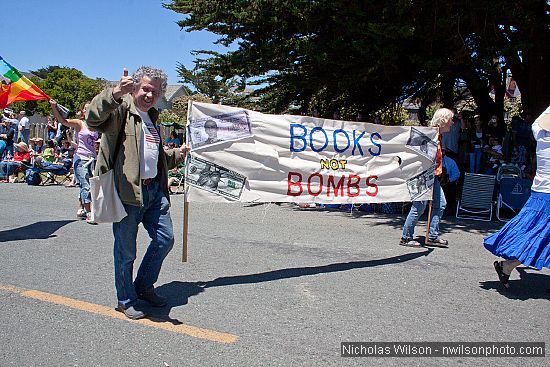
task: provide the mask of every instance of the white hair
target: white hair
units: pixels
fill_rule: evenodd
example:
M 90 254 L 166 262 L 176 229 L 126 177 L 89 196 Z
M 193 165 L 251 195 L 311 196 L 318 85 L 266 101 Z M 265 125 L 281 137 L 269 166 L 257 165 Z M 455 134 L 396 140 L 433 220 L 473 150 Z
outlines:
M 133 73 L 132 78 L 136 84 L 141 82 L 142 78 L 146 76 L 153 80 L 160 80 L 160 89 L 159 94 L 160 96 L 164 95 L 167 87 L 167 75 L 162 70 L 154 68 L 147 66 L 141 66 Z
M 434 114 L 430 122 L 430 126 L 435 127 L 439 127 L 444 124 L 448 122 L 454 115 L 453 111 L 449 109 L 445 108 L 439 108 Z

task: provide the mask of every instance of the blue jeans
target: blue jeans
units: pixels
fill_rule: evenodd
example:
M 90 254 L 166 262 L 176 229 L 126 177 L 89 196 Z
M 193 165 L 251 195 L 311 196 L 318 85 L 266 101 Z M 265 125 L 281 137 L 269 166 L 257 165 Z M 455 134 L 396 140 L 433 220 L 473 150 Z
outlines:
M 26 143 L 28 146 L 29 142 L 30 130 L 28 129 L 24 129 L 26 130 L 22 130 L 20 134 L 21 141 Z
M 91 169 L 92 163 L 88 160 L 83 160 L 79 158 L 74 162 L 74 173 L 77 180 L 80 188 L 79 197 L 83 204 L 91 203 L 90 189 L 90 185 L 89 181 L 91 176 Z
M 438 179 L 436 176 L 434 183 L 432 205 L 432 211 L 428 236 L 428 240 L 434 240 L 438 238 L 440 234 L 439 229 L 439 225 L 440 219 L 444 211 L 446 204 L 446 199 Z M 419 217 L 423 214 L 428 203 L 428 201 L 413 201 L 411 208 L 404 225 L 402 237 L 408 240 L 412 239 L 414 235 L 414 229 L 418 221 Z
M 483 151 L 482 148 L 474 148 L 473 152 L 469 153 L 470 163 L 470 173 L 479 173 L 482 154 Z
M 115 281 L 118 303 L 126 307 L 133 306 L 137 301 L 137 291 L 151 289 L 158 278 L 163 261 L 173 246 L 174 242 L 172 223 L 169 211 L 169 202 L 160 189 L 159 184 L 155 182 L 149 185 L 142 185 L 142 191 L 143 207 L 123 204 L 128 215 L 121 222 L 113 223 L 114 243 L 114 259 Z M 133 267 L 136 256 L 136 242 L 139 223 L 143 224 L 151 240 L 138 271 L 135 281 L 133 281 Z
M 10 162 L 2 161 L 4 162 L 0 162 L 0 178 L 5 179 L 6 179 L 15 172 L 17 168 L 21 167 L 21 163 L 19 162 Z

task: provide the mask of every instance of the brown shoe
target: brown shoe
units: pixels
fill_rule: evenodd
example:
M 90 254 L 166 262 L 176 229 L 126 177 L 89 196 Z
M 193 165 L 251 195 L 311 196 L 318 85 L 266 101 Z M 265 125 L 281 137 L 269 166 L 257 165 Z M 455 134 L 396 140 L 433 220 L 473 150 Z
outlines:
M 136 291 L 139 299 L 143 300 L 149 303 L 151 306 L 156 307 L 162 307 L 166 306 L 167 302 L 166 298 L 163 297 L 158 295 L 154 290 L 154 288 L 150 288 L 152 289 L 146 290 Z
M 417 241 L 412 239 L 409 239 L 401 238 L 399 245 L 407 247 L 420 248 L 423 246 Z
M 115 309 L 117 311 L 124 313 L 126 317 L 133 320 L 137 320 L 146 317 L 146 314 L 142 311 L 136 309 L 132 306 L 126 307 L 122 305 L 118 305 Z
M 428 239 L 425 244 L 427 246 L 444 247 L 448 247 L 448 241 L 440 238 L 435 238 L 437 239 Z

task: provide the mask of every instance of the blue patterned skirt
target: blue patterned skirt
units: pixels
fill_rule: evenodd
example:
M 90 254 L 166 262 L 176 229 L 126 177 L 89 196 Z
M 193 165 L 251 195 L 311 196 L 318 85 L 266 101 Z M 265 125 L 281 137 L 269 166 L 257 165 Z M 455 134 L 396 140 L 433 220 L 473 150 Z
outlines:
M 550 268 L 550 248 L 549 244 L 550 240 L 550 194 L 532 191 L 530 197 L 520 212 L 497 232 L 485 238 L 484 243 L 485 248 L 495 255 L 507 259 L 512 260 L 516 259 L 526 266 L 531 266 L 541 270 L 543 267 Z

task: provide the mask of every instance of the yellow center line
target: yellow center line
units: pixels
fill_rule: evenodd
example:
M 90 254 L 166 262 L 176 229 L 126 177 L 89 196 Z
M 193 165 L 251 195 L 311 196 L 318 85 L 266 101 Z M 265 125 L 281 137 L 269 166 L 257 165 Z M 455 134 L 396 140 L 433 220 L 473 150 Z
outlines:
M 193 337 L 226 344 L 233 344 L 239 337 L 232 334 L 181 324 L 176 325 L 169 322 L 158 322 L 148 319 L 133 320 L 129 319 L 122 313 L 108 307 L 78 300 L 53 294 L 34 290 L 28 290 L 9 285 L 4 285 L 0 284 L 0 291 L 4 291 L 17 294 L 21 296 L 67 307 L 103 316 L 114 318 L 125 321 L 168 331 L 176 333 L 183 334 Z

